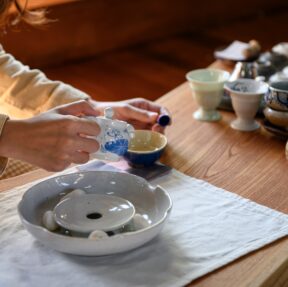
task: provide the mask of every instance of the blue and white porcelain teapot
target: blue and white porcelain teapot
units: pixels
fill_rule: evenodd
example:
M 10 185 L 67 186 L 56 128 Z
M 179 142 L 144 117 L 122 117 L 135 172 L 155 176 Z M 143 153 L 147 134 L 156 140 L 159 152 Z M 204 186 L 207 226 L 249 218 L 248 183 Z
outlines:
M 100 147 L 98 151 L 92 155 L 93 157 L 104 160 L 113 161 L 119 161 L 120 157 L 124 155 L 128 149 L 129 143 L 134 133 L 134 129 L 133 126 L 123 121 L 117 120 L 113 120 L 114 111 L 110 106 L 104 110 L 104 116 L 98 117 L 86 117 L 92 120 L 97 122 L 100 127 L 100 133 L 96 138 L 99 143 Z

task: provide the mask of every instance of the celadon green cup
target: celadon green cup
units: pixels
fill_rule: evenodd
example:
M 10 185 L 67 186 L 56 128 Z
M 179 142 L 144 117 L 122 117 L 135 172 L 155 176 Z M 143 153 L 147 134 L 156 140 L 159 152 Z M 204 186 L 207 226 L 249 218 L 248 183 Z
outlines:
M 229 80 L 230 74 L 226 71 L 216 69 L 212 69 L 209 68 L 205 69 L 199 69 L 191 71 L 186 74 L 186 78 L 189 82 L 194 98 L 196 102 L 199 107 L 198 110 L 193 113 L 193 117 L 197 120 L 204 121 L 217 121 L 221 119 L 221 115 L 216 109 L 220 103 L 224 92 L 224 83 Z

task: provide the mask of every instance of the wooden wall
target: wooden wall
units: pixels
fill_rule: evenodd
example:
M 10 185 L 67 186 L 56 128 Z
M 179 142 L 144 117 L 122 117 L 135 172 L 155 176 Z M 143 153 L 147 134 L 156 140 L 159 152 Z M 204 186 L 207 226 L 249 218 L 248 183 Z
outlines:
M 208 26 L 227 25 L 235 19 L 251 17 L 256 17 L 264 13 L 272 13 L 276 9 L 287 9 L 288 5 L 287 0 L 255 0 L 251 1 L 245 0 L 223 1 L 207 0 L 203 1 L 185 0 L 77 0 L 53 0 L 49 6 L 49 18 L 58 20 L 44 29 L 32 28 L 22 24 L 14 31 L 8 29 L 7 33 L 1 36 L 0 41 L 6 50 L 14 55 L 23 62 L 35 67 L 56 65 L 73 60 L 90 57 L 110 50 L 117 49 L 185 32 L 202 29 Z M 40 7 L 44 4 L 46 0 L 34 1 L 30 4 Z

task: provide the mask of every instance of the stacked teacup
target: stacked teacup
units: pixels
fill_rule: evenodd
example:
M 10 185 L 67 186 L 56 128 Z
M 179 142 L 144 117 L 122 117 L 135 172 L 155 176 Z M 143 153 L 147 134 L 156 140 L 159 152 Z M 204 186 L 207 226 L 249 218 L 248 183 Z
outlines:
M 264 98 L 267 105 L 264 110 L 264 114 L 267 120 L 273 125 L 280 128 L 288 131 L 288 81 L 279 81 L 277 82 L 272 82 L 269 87 L 269 91 Z

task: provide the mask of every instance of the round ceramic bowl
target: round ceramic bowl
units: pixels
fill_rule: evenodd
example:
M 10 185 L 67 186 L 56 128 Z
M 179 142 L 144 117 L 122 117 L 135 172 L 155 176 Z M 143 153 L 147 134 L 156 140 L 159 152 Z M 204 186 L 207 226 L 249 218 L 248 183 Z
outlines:
M 271 83 L 269 89 L 269 93 L 265 94 L 264 98 L 267 105 L 271 108 L 275 110 L 282 111 L 288 111 L 288 79 L 287 77 L 287 81 L 279 81 Z
M 131 250 L 144 244 L 159 234 L 165 223 L 166 223 L 172 207 L 172 203 L 168 193 L 159 186 L 155 187 L 150 185 L 147 181 L 140 177 L 126 173 L 103 171 L 90 171 L 59 176 L 48 179 L 32 187 L 26 191 L 18 206 L 18 213 L 25 228 L 37 239 L 50 248 L 66 253 L 78 255 L 93 256 L 108 255 Z M 115 235 L 100 239 L 95 240 L 87 237 L 72 237 L 68 235 L 60 229 L 53 232 L 45 228 L 42 222 L 43 215 L 49 210 L 53 210 L 63 197 L 69 192 L 75 189 L 81 189 L 87 194 L 110 195 L 124 199 L 130 202 L 135 208 L 135 212 L 143 216 L 149 224 L 147 227 L 136 231 L 120 233 Z
M 134 135 L 130 141 L 129 148 L 124 157 L 130 165 L 138 167 L 147 167 L 153 165 L 161 156 L 167 144 L 167 139 L 164 135 L 157 132 L 146 130 L 135 130 Z
M 278 111 L 273 109 L 269 107 L 266 107 L 263 112 L 267 120 L 271 123 L 277 126 L 284 127 L 288 128 L 288 112 L 282 111 Z

